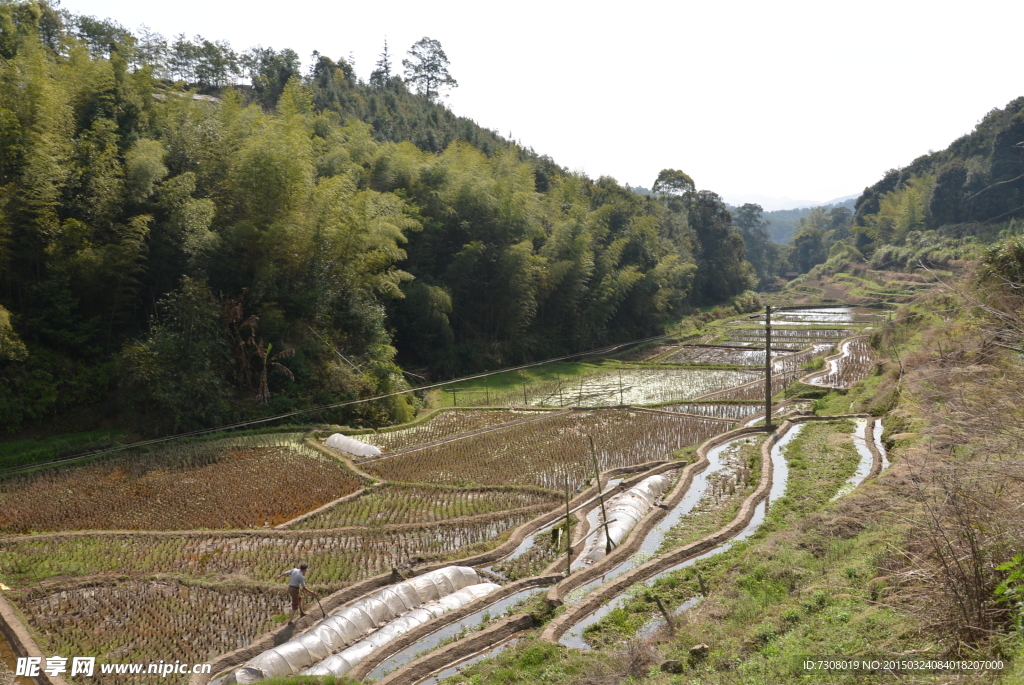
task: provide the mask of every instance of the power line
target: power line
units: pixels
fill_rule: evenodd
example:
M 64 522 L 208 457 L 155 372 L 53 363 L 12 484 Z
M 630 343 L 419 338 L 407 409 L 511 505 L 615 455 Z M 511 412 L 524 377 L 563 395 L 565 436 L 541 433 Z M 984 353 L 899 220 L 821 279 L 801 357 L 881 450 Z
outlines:
M 51 461 L 0 470 L 0 477 L 31 470 L 75 462 L 81 460 L 188 438 L 235 430 L 246 427 L 268 423 L 291 417 L 370 402 L 411 393 L 535 367 L 546 364 L 581 357 L 610 353 L 621 348 L 667 338 L 673 336 L 666 334 L 622 343 L 607 347 L 553 358 L 509 368 L 467 376 L 444 382 L 435 383 L 367 398 L 344 401 L 231 424 L 132 443 L 125 445 L 98 450 Z

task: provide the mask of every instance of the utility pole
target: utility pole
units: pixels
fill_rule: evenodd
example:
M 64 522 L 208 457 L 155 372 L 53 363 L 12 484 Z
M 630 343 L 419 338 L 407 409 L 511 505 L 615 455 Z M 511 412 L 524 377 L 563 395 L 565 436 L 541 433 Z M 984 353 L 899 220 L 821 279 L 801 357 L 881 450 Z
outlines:
M 566 577 L 571 576 L 572 547 L 570 533 L 570 486 L 568 474 L 566 474 L 565 493 L 566 510 L 565 529 L 565 537 L 567 549 L 567 556 Z
M 766 319 L 765 324 L 765 372 L 766 376 L 765 381 L 765 426 L 768 431 L 772 430 L 772 371 L 771 348 L 771 306 L 769 303 L 765 310 Z

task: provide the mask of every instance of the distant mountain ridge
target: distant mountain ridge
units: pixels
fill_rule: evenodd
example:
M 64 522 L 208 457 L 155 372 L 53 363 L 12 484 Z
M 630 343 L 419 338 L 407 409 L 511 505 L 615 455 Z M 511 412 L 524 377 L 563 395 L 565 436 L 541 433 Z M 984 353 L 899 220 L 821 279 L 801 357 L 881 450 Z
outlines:
M 787 197 L 768 196 L 756 194 L 739 194 L 725 196 L 727 204 L 735 206 L 741 206 L 748 203 L 758 204 L 767 212 L 803 209 L 808 209 L 819 206 L 832 206 L 841 204 L 849 200 L 855 200 L 859 194 L 854 194 L 832 199 L 824 202 L 811 200 L 797 200 Z
M 800 219 L 808 217 L 815 207 L 824 207 L 829 210 L 839 206 L 845 207 L 853 211 L 857 195 L 837 199 L 827 203 L 792 209 L 784 209 L 772 211 L 766 211 L 761 215 L 763 220 L 767 222 L 765 229 L 772 241 L 779 244 L 789 244 L 797 231 Z M 727 203 L 727 208 L 734 213 L 738 207 Z

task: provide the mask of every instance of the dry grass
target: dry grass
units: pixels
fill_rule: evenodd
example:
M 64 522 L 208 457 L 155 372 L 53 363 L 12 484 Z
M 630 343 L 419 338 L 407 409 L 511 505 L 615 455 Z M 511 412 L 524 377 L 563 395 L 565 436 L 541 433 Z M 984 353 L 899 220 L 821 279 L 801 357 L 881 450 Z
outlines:
M 879 599 L 914 616 L 950 653 L 969 654 L 986 646 L 990 639 L 1006 631 L 1011 618 L 993 591 L 1007 574 L 995 568 L 1024 548 L 1024 475 L 1024 371 L 1018 359 L 993 344 L 988 328 L 992 319 L 971 319 L 982 311 L 965 309 L 963 299 L 947 292 L 933 294 L 914 307 L 903 308 L 871 341 L 892 360 L 886 366 L 871 410 L 889 412 L 885 419 L 886 435 L 897 461 L 885 477 L 887 506 L 899 515 L 906 536 L 901 545 L 893 547 L 880 565 Z

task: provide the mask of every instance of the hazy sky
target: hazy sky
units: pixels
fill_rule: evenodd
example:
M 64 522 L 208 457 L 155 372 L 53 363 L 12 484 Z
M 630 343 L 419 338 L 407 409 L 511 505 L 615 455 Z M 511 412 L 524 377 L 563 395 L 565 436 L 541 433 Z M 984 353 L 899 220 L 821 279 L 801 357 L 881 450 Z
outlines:
M 73 12 L 111 18 L 132 30 L 143 24 L 169 37 L 179 33 L 229 40 L 237 51 L 256 45 L 295 49 L 308 62 L 313 49 L 334 58 L 352 55 L 359 77 L 367 78 L 387 36 L 398 68 L 407 48 L 424 35 L 441 41 L 459 85 L 446 101 L 451 109 L 593 177 L 609 175 L 624 183 L 649 187 L 660 169 L 672 166 L 690 173 L 699 187 L 714 190 L 735 203 L 754 195 L 819 202 L 859 192 L 890 168 L 906 165 L 919 155 L 942 148 L 974 127 L 986 112 L 1024 94 L 1020 52 L 1024 3 L 980 0 L 972 2 L 726 2 L 722 1 L 633 3 L 551 2 L 486 3 L 433 0 L 353 3 L 319 0 L 296 2 L 193 0 L 142 2 L 138 0 L 65 0 L 63 6 Z

